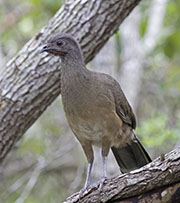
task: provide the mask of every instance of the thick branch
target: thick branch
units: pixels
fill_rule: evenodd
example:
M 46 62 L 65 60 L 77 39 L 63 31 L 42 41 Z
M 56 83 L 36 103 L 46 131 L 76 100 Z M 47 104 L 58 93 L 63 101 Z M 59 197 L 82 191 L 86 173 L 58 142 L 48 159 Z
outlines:
M 59 59 L 55 56 L 51 56 L 46 53 L 42 54 L 39 53 L 39 48 L 47 39 L 51 34 L 58 32 L 66 32 L 70 33 L 78 39 L 82 48 L 86 63 L 90 61 L 97 53 L 109 38 L 113 34 L 118 30 L 120 24 L 131 11 L 136 6 L 140 0 L 114 0 L 108 1 L 98 0 L 94 1 L 84 0 L 68 0 L 65 4 L 39 33 L 25 45 L 22 49 L 7 65 L 4 72 L 0 75 L 0 158 L 1 162 L 8 152 L 16 142 L 36 120 L 48 106 L 53 102 L 60 92 L 60 64 Z
M 126 174 L 124 174 L 114 178 L 108 179 L 104 185 L 102 193 L 99 193 L 97 185 L 88 190 L 83 196 L 79 197 L 79 194 L 77 193 L 66 199 L 65 203 L 86 202 L 97 202 L 95 203 L 102 202 L 142 202 L 139 200 L 143 199 L 143 201 L 148 200 L 147 202 L 156 202 L 151 198 L 157 198 L 158 202 L 180 202 L 178 201 L 169 201 L 173 199 L 176 200 L 180 200 L 180 148 L 178 148 L 165 155 L 164 160 L 158 158 L 151 163 L 141 168 Z

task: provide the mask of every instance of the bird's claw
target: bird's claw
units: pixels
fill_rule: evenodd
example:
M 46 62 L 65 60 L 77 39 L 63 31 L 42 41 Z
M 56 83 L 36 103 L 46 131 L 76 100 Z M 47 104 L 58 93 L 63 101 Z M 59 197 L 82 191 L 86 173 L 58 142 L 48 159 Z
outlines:
M 100 181 L 98 189 L 100 193 L 102 191 L 104 183 L 106 180 L 108 178 L 103 176 Z
M 79 192 L 79 199 L 82 197 L 85 192 L 87 192 L 87 191 L 90 187 L 90 185 L 87 185 L 83 187 Z

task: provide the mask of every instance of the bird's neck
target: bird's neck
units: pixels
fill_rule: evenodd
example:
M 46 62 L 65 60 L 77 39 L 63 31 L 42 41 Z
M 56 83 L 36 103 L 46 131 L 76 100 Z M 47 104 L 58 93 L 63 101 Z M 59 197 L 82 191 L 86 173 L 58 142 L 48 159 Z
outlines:
M 85 84 L 89 78 L 90 71 L 87 69 L 83 61 L 79 60 L 64 60 L 63 58 L 61 68 L 62 68 L 61 73 L 61 87 L 67 89 L 68 87 L 72 89 L 72 88 L 76 88 L 82 86 L 80 85 L 85 85 Z

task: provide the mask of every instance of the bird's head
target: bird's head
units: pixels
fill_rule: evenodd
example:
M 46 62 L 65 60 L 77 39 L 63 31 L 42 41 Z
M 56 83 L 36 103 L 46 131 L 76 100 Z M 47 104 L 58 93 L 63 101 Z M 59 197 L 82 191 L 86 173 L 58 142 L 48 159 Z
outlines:
M 46 44 L 45 44 L 41 50 L 41 52 L 47 52 L 56 55 L 60 56 L 63 59 L 67 59 L 80 60 L 84 61 L 83 60 L 81 49 L 78 42 L 70 35 L 65 33 L 59 33 L 54 35 L 48 39 Z

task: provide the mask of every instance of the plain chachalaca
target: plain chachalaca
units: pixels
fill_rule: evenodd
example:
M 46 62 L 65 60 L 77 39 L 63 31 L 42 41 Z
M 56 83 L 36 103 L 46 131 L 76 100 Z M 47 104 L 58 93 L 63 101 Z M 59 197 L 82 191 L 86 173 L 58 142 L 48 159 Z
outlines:
M 64 33 L 60 33 L 51 37 L 41 51 L 49 52 L 49 53 L 57 55 L 61 58 L 61 91 L 63 106 L 69 125 L 77 139 L 78 139 L 83 149 L 88 161 L 87 175 L 84 190 L 90 185 L 90 176 L 94 158 L 92 145 L 96 145 L 100 146 L 102 150 L 103 168 L 103 173 L 100 184 L 100 189 L 102 186 L 104 181 L 107 176 L 106 172 L 107 158 L 110 148 L 111 148 L 114 155 L 120 168 L 121 172 L 125 173 L 138 168 L 152 161 L 151 159 L 146 151 L 136 136 L 133 131 L 136 127 L 136 123 L 135 116 L 118 82 L 109 75 L 102 73 L 91 71 L 86 68 L 81 49 L 78 42 L 71 36 Z

